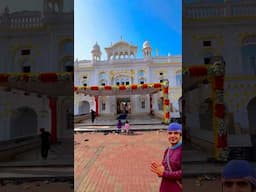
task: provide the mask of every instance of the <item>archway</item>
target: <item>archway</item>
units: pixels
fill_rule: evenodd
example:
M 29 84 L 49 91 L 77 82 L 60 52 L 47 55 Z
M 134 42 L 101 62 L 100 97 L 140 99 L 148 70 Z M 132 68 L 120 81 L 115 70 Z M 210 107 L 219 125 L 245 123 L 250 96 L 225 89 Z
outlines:
M 90 105 L 88 101 L 81 101 L 79 104 L 79 114 L 86 114 L 90 112 Z
M 32 109 L 28 107 L 20 107 L 13 112 L 10 119 L 10 138 L 16 138 L 21 137 L 32 136 L 37 134 L 37 116 L 36 112 Z

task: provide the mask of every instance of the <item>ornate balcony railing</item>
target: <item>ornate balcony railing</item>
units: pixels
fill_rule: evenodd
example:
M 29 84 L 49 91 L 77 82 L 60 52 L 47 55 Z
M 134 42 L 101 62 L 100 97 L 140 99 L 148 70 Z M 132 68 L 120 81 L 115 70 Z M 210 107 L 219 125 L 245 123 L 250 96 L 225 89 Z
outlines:
M 189 4 L 185 4 L 184 8 L 183 17 L 190 19 L 196 19 L 214 17 L 228 17 L 249 16 L 256 16 L 256 1 L 241 1 L 239 2 L 233 2 L 213 3 L 209 3 L 205 4 L 203 3 Z

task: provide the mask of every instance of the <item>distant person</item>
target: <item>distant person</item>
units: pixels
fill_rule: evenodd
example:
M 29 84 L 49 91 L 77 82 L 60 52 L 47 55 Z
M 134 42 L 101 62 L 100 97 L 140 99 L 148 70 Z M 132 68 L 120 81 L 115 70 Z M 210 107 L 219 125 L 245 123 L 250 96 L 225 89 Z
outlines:
M 222 175 L 222 192 L 256 192 L 256 173 L 255 168 L 251 165 L 250 165 L 248 161 L 244 160 L 232 160 L 227 163 L 227 165 L 223 168 Z
M 160 187 L 159 192 L 182 192 L 182 185 L 181 181 L 182 177 L 182 168 L 181 170 L 182 162 L 182 128 L 181 124 L 177 123 L 171 123 L 168 128 L 168 138 L 170 145 L 165 151 L 162 163 L 154 162 L 151 163 L 151 171 L 157 175 L 157 176 L 162 177 L 162 179 Z
M 94 110 L 91 109 L 91 119 L 92 123 L 94 123 L 96 115 Z
M 44 160 L 46 160 L 48 156 L 48 151 L 50 148 L 50 133 L 43 128 L 40 129 L 41 135 L 40 133 L 41 141 L 41 155 Z
M 124 127 L 126 134 L 130 134 L 129 133 L 130 126 L 128 120 L 126 120 Z
M 125 107 L 125 114 L 128 114 L 128 104 L 126 102 Z
M 121 132 L 122 124 L 121 120 L 119 118 L 117 125 L 117 126 L 118 131 L 116 132 L 120 133 Z

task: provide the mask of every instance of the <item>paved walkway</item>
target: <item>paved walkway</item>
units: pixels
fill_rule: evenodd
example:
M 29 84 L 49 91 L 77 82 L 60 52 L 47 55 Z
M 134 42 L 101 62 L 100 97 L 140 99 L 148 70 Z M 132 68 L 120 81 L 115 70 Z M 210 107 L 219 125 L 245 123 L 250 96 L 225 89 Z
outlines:
M 134 125 L 153 125 L 158 124 L 158 125 L 162 123 L 162 119 L 148 114 L 130 115 L 128 114 L 127 120 L 129 121 L 129 124 Z M 117 117 L 117 116 L 112 115 L 114 116 L 107 115 L 105 116 L 104 115 L 96 117 L 96 118 L 93 124 L 90 118 L 88 118 L 83 121 L 79 123 L 75 124 L 75 128 L 77 126 L 99 126 L 97 125 L 103 126 L 101 125 L 110 126 L 116 126 L 117 122 L 118 122 Z M 126 120 L 122 120 L 123 123 Z
M 0 162 L 0 179 L 10 179 L 15 180 L 23 178 L 23 180 L 28 180 L 35 179 L 40 180 L 48 178 L 65 179 L 72 180 L 74 172 L 73 173 L 74 159 L 74 144 L 73 135 L 68 138 L 61 139 L 59 143 L 52 145 L 48 155 L 48 159 L 44 161 L 41 157 L 40 147 L 16 155 L 14 159 L 8 161 L 4 161 Z
M 74 170 L 75 178 L 75 191 L 78 192 L 107 192 L 111 191 L 115 192 L 139 192 L 150 191 L 154 192 L 159 190 L 160 179 L 150 171 L 150 163 L 155 160 L 161 162 L 163 153 L 168 144 L 166 134 L 166 132 L 152 131 L 154 132 L 137 132 L 133 135 L 123 135 L 96 133 L 79 133 L 75 134 L 75 166 Z M 202 161 L 206 161 L 206 157 L 198 151 L 190 147 L 184 146 L 183 154 L 184 164 L 183 166 L 184 174 L 188 176 L 194 176 L 207 173 L 209 169 L 207 164 L 202 165 Z M 218 174 L 222 168 L 222 164 L 218 167 L 213 167 L 212 172 Z M 192 165 L 188 163 L 190 161 L 199 162 Z M 195 156 L 190 156 L 192 152 Z M 187 158 L 189 161 L 185 162 Z

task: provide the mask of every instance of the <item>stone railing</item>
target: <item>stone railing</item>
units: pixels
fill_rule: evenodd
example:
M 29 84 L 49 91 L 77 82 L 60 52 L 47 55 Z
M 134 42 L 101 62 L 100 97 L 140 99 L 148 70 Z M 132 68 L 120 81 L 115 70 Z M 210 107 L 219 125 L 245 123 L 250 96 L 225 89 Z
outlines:
M 40 27 L 42 26 L 41 17 L 40 15 L 36 16 L 31 16 L 15 17 L 11 17 L 11 28 L 14 29 L 20 29 L 35 28 Z
M 4 15 L 0 17 L 0 26 L 3 25 L 1 26 L 7 27 L 11 29 L 28 29 L 41 27 L 43 26 L 42 17 L 40 13 L 34 13 L 28 14 L 24 13 L 14 13 L 12 14 Z
M 168 62 L 175 63 L 182 63 L 182 57 L 180 56 L 169 56 L 167 57 L 157 57 L 153 58 L 153 62 L 156 63 L 164 63 Z
M 202 4 L 204 3 L 190 4 L 186 4 L 184 7 L 184 11 L 183 15 L 185 18 L 194 19 L 204 18 L 215 17 L 221 17 L 242 16 L 256 16 L 256 1 L 245 2 L 241 1 L 242 2 L 232 2 L 214 3 Z

